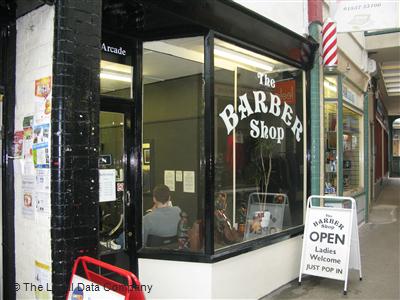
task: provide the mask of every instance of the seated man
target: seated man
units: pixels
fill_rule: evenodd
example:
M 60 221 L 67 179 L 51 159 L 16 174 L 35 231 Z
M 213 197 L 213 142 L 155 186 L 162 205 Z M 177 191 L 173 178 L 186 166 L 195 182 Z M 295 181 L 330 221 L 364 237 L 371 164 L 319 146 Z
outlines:
M 153 201 L 154 205 L 152 211 L 143 217 L 143 239 L 144 245 L 148 246 L 148 237 L 152 236 L 164 238 L 171 237 L 176 237 L 177 233 L 177 227 L 180 220 L 180 208 L 175 206 L 171 206 L 170 197 L 170 192 L 169 188 L 165 185 L 159 185 L 154 188 L 153 193 Z

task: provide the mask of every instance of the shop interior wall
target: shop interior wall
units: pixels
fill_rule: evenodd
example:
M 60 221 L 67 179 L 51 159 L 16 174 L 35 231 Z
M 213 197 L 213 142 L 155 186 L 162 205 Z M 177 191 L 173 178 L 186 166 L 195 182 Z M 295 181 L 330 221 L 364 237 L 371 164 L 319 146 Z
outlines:
M 175 182 L 175 191 L 171 193 L 173 204 L 179 207 L 188 214 L 191 221 L 195 220 L 198 216 L 198 203 L 202 203 L 199 198 L 200 158 L 200 149 L 202 142 L 200 136 L 200 128 L 203 121 L 199 117 L 199 105 L 202 94 L 202 80 L 201 75 L 195 75 L 144 85 L 144 107 L 143 142 L 151 145 L 151 190 L 157 185 L 164 183 L 164 170 L 195 171 L 196 184 L 195 193 L 183 193 L 183 182 Z M 144 193 L 143 202 L 143 209 L 146 210 L 152 207 L 152 198 L 151 193 Z M 160 103 L 168 100 L 167 105 Z

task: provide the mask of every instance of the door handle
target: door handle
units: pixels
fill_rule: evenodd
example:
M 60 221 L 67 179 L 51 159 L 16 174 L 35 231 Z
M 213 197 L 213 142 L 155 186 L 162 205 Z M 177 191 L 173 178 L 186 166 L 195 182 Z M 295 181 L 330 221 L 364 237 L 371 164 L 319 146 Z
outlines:
M 126 203 L 127 206 L 130 206 L 131 202 L 131 197 L 129 189 L 128 191 L 127 189 L 126 194 L 127 198 Z

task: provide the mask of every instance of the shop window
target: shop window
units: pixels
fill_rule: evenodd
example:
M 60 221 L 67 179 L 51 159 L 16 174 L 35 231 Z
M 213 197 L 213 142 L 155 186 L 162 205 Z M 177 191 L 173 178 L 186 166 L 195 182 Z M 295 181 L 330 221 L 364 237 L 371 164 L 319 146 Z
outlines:
M 362 182 L 363 176 L 362 151 L 363 147 L 362 136 L 362 116 L 344 105 L 343 110 L 343 186 L 345 194 L 353 194 L 360 191 L 363 186 Z
M 215 186 L 214 239 L 215 249 L 220 249 L 227 246 L 275 234 L 303 224 L 303 214 L 304 192 L 303 187 L 304 165 L 303 88 L 303 74 L 300 70 L 267 57 L 217 39 L 214 48 L 215 112 Z
M 327 99 L 337 99 L 338 95 L 337 82 L 337 77 L 335 76 L 325 76 L 324 79 L 324 98 Z
M 100 83 L 100 89 L 101 95 L 114 97 L 121 98 L 131 99 L 133 91 L 132 90 L 132 74 L 133 70 L 132 66 L 113 62 L 104 60 L 101 60 Z
M 325 131 L 324 135 L 325 141 L 325 168 L 324 172 L 325 174 L 324 190 L 325 194 L 336 194 L 338 186 L 337 177 L 337 160 L 338 156 L 337 147 L 337 104 L 333 103 L 325 102 L 324 109 L 324 125 Z
M 143 173 L 143 243 L 145 247 L 161 248 L 185 251 L 202 251 L 201 221 L 204 211 L 204 197 L 203 190 L 200 185 L 204 178 L 201 174 L 200 163 L 203 156 L 204 98 L 203 86 L 204 54 L 203 48 L 204 38 L 200 37 L 185 38 L 143 43 Z M 167 201 L 165 194 L 170 196 L 170 201 Z
M 352 88 L 349 82 L 348 84 L 343 84 L 342 91 L 343 101 L 344 101 L 353 105 L 362 110 L 363 108 L 363 97 L 361 93 L 357 93 L 355 88 Z
M 400 176 L 400 117 L 393 122 L 392 129 L 392 137 L 393 135 L 392 142 L 392 163 L 391 176 L 398 177 Z

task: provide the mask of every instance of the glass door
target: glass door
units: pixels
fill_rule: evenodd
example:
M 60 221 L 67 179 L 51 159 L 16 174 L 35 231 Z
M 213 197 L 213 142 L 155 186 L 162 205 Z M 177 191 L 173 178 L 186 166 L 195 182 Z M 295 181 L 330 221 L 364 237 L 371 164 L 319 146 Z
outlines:
M 131 116 L 133 103 L 129 101 L 114 98 L 102 97 L 101 102 L 101 109 L 99 123 L 100 148 L 99 167 L 99 205 L 100 209 L 99 216 L 100 221 L 99 228 L 99 241 L 98 252 L 101 260 L 125 269 L 135 269 L 135 249 L 131 245 L 135 244 L 133 230 L 134 219 L 132 211 L 133 206 L 131 202 L 131 191 L 129 174 L 129 149 L 131 149 L 132 140 L 131 131 Z

